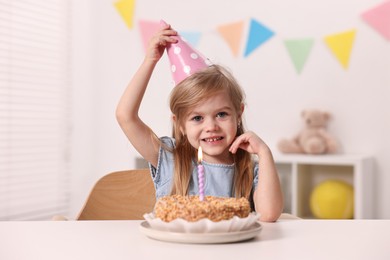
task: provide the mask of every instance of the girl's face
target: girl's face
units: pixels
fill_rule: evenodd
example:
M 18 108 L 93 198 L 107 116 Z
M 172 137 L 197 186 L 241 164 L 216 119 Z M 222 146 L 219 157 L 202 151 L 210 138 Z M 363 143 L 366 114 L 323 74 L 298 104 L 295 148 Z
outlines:
M 226 92 L 220 92 L 201 103 L 192 109 L 189 114 L 185 119 L 183 131 L 192 146 L 197 149 L 201 146 L 203 151 L 203 160 L 212 163 L 230 164 L 233 163 L 233 158 L 230 152 L 228 151 L 231 144 L 234 140 L 237 132 L 238 116 L 228 95 Z

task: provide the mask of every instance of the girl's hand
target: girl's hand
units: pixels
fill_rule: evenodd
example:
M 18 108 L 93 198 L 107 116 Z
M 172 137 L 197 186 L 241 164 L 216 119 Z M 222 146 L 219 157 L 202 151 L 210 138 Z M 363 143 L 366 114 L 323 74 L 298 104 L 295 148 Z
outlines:
M 231 153 L 235 154 L 239 148 L 244 150 L 252 154 L 256 154 L 259 155 L 263 149 L 268 149 L 266 150 L 270 149 L 268 147 L 263 140 L 254 133 L 250 131 L 249 131 L 237 137 L 231 145 L 229 149 Z
M 169 43 L 177 43 L 177 39 L 170 36 L 176 36 L 177 32 L 176 31 L 172 29 L 170 25 L 164 25 L 150 40 L 145 59 L 154 62 L 158 62 L 159 60 L 162 56 L 166 47 Z

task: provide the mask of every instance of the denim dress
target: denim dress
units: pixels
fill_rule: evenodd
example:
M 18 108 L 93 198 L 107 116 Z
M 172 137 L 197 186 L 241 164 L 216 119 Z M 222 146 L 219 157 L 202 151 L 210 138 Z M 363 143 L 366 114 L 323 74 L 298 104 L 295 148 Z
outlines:
M 204 190 L 205 195 L 224 197 L 234 197 L 234 189 L 233 185 L 234 179 L 234 164 L 229 165 L 208 163 L 203 161 L 202 164 L 204 167 L 204 181 L 205 185 Z M 156 199 L 170 194 L 173 182 L 174 162 L 173 154 L 160 146 L 157 167 L 152 166 L 149 162 L 151 174 L 156 192 Z M 198 180 L 197 163 L 193 160 L 193 171 L 189 186 L 189 195 L 198 195 Z M 175 148 L 175 139 L 168 137 L 161 137 L 160 139 L 164 145 L 171 148 Z M 258 164 L 257 161 L 254 165 L 254 177 L 252 189 L 255 190 L 258 182 Z

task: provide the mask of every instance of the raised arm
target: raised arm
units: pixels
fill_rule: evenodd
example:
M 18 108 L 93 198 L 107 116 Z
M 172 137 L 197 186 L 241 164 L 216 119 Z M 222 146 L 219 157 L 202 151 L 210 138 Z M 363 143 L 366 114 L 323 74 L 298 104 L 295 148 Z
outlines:
M 145 92 L 155 66 L 162 56 L 168 43 L 176 43 L 177 40 L 171 37 L 178 34 L 168 25 L 164 25 L 161 30 L 157 32 L 150 42 L 144 60 L 126 88 L 117 106 L 116 113 L 117 120 L 124 133 L 135 148 L 143 157 L 146 160 L 155 166 L 157 165 L 159 144 L 158 139 L 154 133 L 139 117 L 139 109 Z
M 258 156 L 259 162 L 259 173 L 258 185 L 253 195 L 256 212 L 260 213 L 260 220 L 270 222 L 276 221 L 279 217 L 283 210 L 283 198 L 279 178 L 271 151 L 264 141 L 253 132 L 247 132 L 237 137 L 231 146 L 230 150 L 233 154 L 239 149 L 243 149 Z

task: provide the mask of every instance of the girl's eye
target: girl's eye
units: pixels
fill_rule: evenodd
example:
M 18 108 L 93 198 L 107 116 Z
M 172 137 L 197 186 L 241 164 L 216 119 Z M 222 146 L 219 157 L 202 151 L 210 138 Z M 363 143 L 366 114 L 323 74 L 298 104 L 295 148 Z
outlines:
M 228 114 L 225 112 L 219 112 L 217 115 L 217 117 L 222 118 L 227 116 Z
M 200 116 L 194 116 L 191 120 L 193 121 L 197 121 L 198 122 L 202 120 L 202 117 Z

